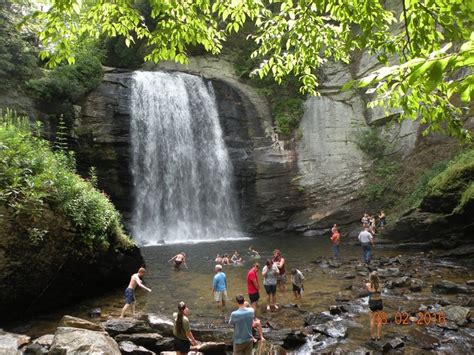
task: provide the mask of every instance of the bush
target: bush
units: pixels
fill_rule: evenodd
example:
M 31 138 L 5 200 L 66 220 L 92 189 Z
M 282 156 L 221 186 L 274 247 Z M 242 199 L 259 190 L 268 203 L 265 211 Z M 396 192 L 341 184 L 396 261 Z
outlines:
M 73 103 L 100 84 L 102 77 L 102 67 L 101 62 L 97 54 L 89 52 L 85 52 L 77 57 L 74 65 L 65 65 L 59 66 L 50 71 L 45 71 L 45 75 L 41 78 L 37 79 L 33 79 L 27 82 L 27 87 L 32 90 L 36 97 L 45 103 L 50 103 L 54 101 L 59 102 L 65 102 Z
M 298 126 L 302 116 L 304 112 L 303 107 L 303 100 L 299 98 L 288 98 L 280 100 L 274 106 L 273 112 L 278 129 L 282 133 L 288 135 L 292 133 Z
M 50 209 L 59 220 L 64 219 L 69 222 L 75 233 L 75 249 L 80 256 L 92 256 L 95 252 L 107 250 L 110 246 L 126 248 L 134 244 L 124 233 L 120 221 L 120 215 L 105 195 L 99 191 L 89 182 L 77 175 L 71 165 L 71 157 L 66 152 L 60 151 L 53 152 L 48 142 L 34 135 L 26 118 L 18 118 L 8 112 L 0 117 L 0 205 L 8 209 L 15 218 L 22 221 L 21 228 L 26 231 L 31 243 L 39 243 L 48 231 L 37 227 L 45 211 Z

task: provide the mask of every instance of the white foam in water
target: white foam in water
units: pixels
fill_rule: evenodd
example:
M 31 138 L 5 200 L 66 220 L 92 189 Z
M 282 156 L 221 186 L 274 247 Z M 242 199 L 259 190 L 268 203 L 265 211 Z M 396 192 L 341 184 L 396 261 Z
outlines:
M 232 167 L 227 149 L 223 140 L 214 93 L 211 85 L 206 85 L 202 78 L 182 73 L 146 72 L 134 72 L 132 88 L 131 109 L 132 171 L 134 187 L 134 211 L 132 221 L 132 231 L 136 240 L 145 245 L 187 243 L 210 241 L 243 239 L 245 235 L 240 230 L 237 206 L 232 191 Z

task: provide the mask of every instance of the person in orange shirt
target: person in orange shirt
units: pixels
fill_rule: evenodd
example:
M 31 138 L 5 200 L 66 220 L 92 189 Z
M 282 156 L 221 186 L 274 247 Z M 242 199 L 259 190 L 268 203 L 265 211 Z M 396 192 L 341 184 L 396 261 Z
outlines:
M 335 259 L 338 259 L 339 257 L 339 252 L 340 238 L 340 234 L 337 228 L 338 227 L 333 227 L 332 230 L 332 234 L 330 239 L 333 245 L 333 255 Z

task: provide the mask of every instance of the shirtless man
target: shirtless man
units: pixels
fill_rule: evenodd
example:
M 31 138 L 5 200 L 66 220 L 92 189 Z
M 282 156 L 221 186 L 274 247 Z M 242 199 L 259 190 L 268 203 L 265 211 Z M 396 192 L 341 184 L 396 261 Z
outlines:
M 183 252 L 180 253 L 176 255 L 167 262 L 175 261 L 174 262 L 174 267 L 176 270 L 180 270 L 181 264 L 185 264 L 184 265 L 186 269 L 188 268 L 185 260 L 186 254 Z
M 141 280 L 146 272 L 145 268 L 141 267 L 138 271 L 138 273 L 133 274 L 131 277 L 130 282 L 128 286 L 125 291 L 125 304 L 121 312 L 120 318 L 123 318 L 125 313 L 130 306 L 132 307 L 132 315 L 135 316 L 135 297 L 134 292 L 137 285 L 151 293 L 151 289 L 145 286 Z

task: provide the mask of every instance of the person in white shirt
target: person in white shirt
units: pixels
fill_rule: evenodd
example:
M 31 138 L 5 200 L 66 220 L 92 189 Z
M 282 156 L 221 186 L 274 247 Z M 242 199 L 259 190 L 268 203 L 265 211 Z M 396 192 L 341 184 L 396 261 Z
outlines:
M 361 244 L 363 253 L 363 257 L 364 261 L 366 264 L 370 264 L 371 254 L 371 248 L 374 244 L 372 235 L 369 231 L 369 226 L 366 224 L 364 224 L 364 229 L 363 231 L 359 233 L 358 238 Z

